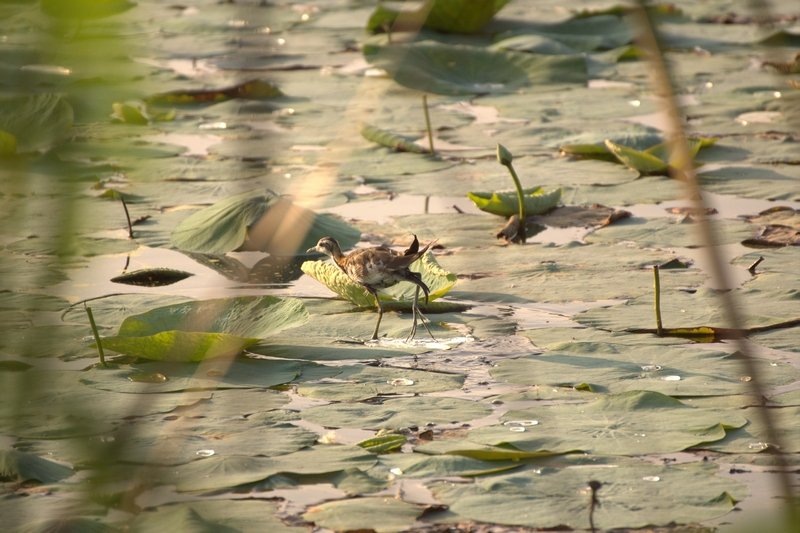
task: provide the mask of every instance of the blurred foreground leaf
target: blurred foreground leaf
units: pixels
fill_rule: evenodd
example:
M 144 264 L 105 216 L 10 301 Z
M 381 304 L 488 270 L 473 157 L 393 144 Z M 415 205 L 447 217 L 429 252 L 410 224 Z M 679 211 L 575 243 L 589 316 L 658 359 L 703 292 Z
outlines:
M 299 300 L 264 296 L 260 297 L 243 297 L 182 303 L 158 308 L 125 319 L 116 336 L 103 338 L 102 343 L 105 348 L 129 355 L 155 360 L 178 361 L 200 361 L 215 357 L 234 356 L 263 338 L 288 328 L 300 325 L 308 319 L 307 311 Z
M 310 210 L 297 206 L 287 199 L 268 190 L 250 192 L 228 198 L 194 213 L 180 222 L 174 230 L 171 237 L 172 244 L 184 251 L 214 254 L 221 254 L 233 251 L 263 251 L 275 255 L 286 256 L 302 254 L 324 236 L 331 236 L 337 239 L 344 248 L 356 243 L 360 235 L 359 231 L 336 217 L 324 214 L 319 215 Z

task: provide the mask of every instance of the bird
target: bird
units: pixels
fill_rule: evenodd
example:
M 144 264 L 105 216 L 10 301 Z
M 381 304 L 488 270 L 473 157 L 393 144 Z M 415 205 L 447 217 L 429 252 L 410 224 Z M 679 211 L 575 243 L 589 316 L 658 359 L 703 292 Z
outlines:
M 432 241 L 420 250 L 418 237 L 414 234 L 414 240 L 407 250 L 400 252 L 385 246 L 357 249 L 346 255 L 342 252 L 339 243 L 330 236 L 322 237 L 314 247 L 308 249 L 307 253 L 318 252 L 331 257 L 334 263 L 354 282 L 363 287 L 375 298 L 378 316 L 371 339 L 376 341 L 383 314 L 383 308 L 378 297 L 378 291 L 392 286 L 402 281 L 414 283 L 416 287 L 412 310 L 414 318 L 412 328 L 407 340 L 413 339 L 416 333 L 418 315 L 433 339 L 433 336 L 418 308 L 419 291 L 424 292 L 426 305 L 429 301 L 430 291 L 428 286 L 423 282 L 420 273 L 411 271 L 408 267 L 422 257 L 436 241 Z

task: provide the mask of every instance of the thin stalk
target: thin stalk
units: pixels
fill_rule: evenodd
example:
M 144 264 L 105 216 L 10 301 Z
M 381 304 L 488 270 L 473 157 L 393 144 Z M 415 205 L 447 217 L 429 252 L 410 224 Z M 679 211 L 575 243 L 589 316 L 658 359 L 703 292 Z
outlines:
M 104 352 L 96 324 L 91 307 L 85 305 L 85 308 L 96 344 L 97 349 L 99 354 L 100 362 L 103 367 L 107 366 L 105 359 Z
M 748 270 L 752 276 L 756 274 L 756 269 L 764 259 L 764 257 L 763 256 L 759 256 L 757 260 L 755 261 L 748 267 Z
M 524 197 L 524 193 L 519 179 L 513 167 L 513 155 L 502 144 L 497 144 L 497 158 L 500 163 L 507 168 L 514 182 L 517 194 L 518 202 L 518 209 L 519 225 L 517 235 L 523 245 L 526 241 L 526 230 L 525 223 L 526 217 Z
M 660 305 L 660 283 L 659 268 L 658 264 L 653 266 L 654 282 L 654 304 L 657 334 L 660 338 L 663 333 L 663 329 Z
M 683 115 L 674 93 L 674 84 L 660 45 L 658 35 L 644 0 L 639 0 L 632 12 L 640 32 L 639 43 L 647 55 L 655 89 L 661 95 L 671 135 L 669 139 L 672 155 L 671 160 L 677 163 L 669 169 L 672 176 L 685 184 L 688 196 L 694 203 L 698 212 L 705 213 L 706 206 L 701 195 L 702 191 L 694 169 L 683 125 Z M 703 243 L 708 251 L 710 272 L 720 289 L 718 293 L 720 307 L 725 315 L 728 325 L 734 333 L 733 343 L 741 357 L 745 373 L 753 378 L 749 382 L 753 394 L 759 398 L 765 397 L 765 391 L 761 384 L 760 369 L 757 365 L 751 349 L 745 338 L 743 327 L 744 321 L 732 290 L 725 262 L 718 252 L 717 236 L 707 217 L 700 216 L 697 225 Z M 793 491 L 792 479 L 789 473 L 789 465 L 783 452 L 782 439 L 777 430 L 774 416 L 769 408 L 759 403 L 758 412 L 766 429 L 766 438 L 774 452 L 778 481 L 785 503 L 785 519 L 790 527 L 797 526 L 800 521 L 800 513 Z
M 431 123 L 429 113 L 428 103 L 427 98 L 427 94 L 423 94 L 422 98 L 424 114 L 428 139 L 430 152 L 432 155 L 436 155 L 434 144 Z
M 594 522 L 594 515 L 596 508 L 600 506 L 600 503 L 597 494 L 603 483 L 595 480 L 591 480 L 588 484 L 591 491 L 591 495 L 589 511 L 589 521 L 590 529 L 592 533 L 596 533 L 596 528 Z
M 134 235 L 133 233 L 131 220 L 128 208 L 123 196 L 120 193 L 120 199 L 122 203 L 126 217 L 129 233 L 129 238 L 134 240 Z

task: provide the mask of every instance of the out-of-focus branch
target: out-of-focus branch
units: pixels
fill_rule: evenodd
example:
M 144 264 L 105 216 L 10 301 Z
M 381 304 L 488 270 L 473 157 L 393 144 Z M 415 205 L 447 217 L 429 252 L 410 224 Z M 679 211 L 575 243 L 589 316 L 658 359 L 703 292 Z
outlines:
M 697 226 L 700 239 L 709 254 L 708 261 L 711 274 L 719 291 L 719 302 L 728 326 L 736 333 L 732 341 L 741 355 L 746 375 L 753 377 L 749 382 L 756 397 L 763 398 L 764 394 L 754 356 L 743 334 L 744 320 L 736 301 L 723 259 L 717 248 L 718 239 L 712 224 L 702 213 L 706 212 L 704 202 L 687 141 L 682 112 L 675 96 L 675 86 L 661 48 L 656 28 L 643 0 L 639 0 L 633 11 L 638 32 L 639 43 L 651 65 L 650 69 L 654 88 L 667 115 L 667 140 L 671 148 L 670 169 L 672 177 L 684 183 L 688 196 L 699 214 Z M 786 501 L 785 509 L 787 524 L 797 524 L 799 519 L 787 462 L 780 443 L 781 439 L 769 409 L 763 406 L 758 410 L 767 430 L 767 440 L 775 452 L 780 488 Z

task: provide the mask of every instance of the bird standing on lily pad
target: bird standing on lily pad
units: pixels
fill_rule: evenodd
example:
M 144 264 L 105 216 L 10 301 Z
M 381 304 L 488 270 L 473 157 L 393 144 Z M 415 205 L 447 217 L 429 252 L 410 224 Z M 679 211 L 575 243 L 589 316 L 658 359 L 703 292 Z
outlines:
M 322 237 L 315 246 L 308 249 L 308 253 L 317 252 L 330 256 L 338 267 L 354 282 L 365 288 L 375 299 L 378 312 L 378 318 L 371 339 L 376 341 L 383 313 L 383 308 L 378 297 L 378 291 L 392 286 L 402 281 L 412 282 L 417 286 L 412 306 L 413 322 L 412 328 L 407 340 L 413 339 L 416 333 L 418 317 L 433 338 L 433 336 L 418 308 L 419 290 L 423 291 L 427 305 L 429 299 L 430 291 L 427 285 L 422 281 L 420 273 L 411 271 L 409 267 L 426 253 L 434 242 L 430 243 L 420 250 L 416 234 L 412 243 L 406 251 L 400 252 L 384 246 L 358 249 L 346 255 L 342 251 L 337 241 L 331 237 Z

